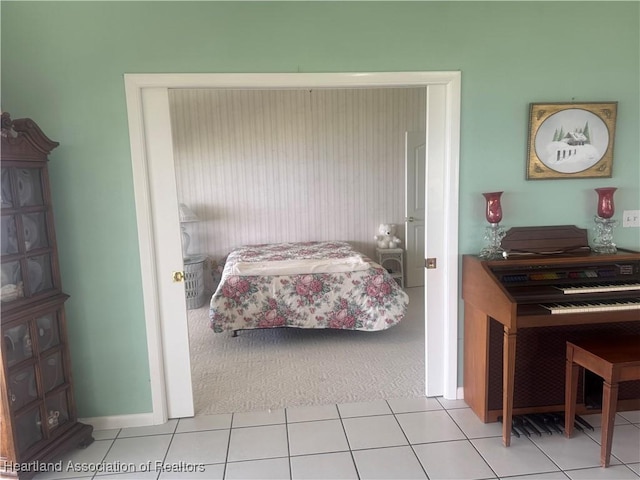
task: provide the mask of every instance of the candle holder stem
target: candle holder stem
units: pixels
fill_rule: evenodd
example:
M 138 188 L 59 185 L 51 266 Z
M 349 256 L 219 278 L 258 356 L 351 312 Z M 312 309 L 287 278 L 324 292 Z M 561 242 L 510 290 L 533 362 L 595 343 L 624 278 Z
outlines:
M 603 218 L 598 216 L 594 216 L 595 226 L 595 242 L 593 250 L 597 253 L 606 254 L 611 254 L 616 253 L 617 249 L 615 244 L 613 241 L 613 229 L 617 226 L 617 221 L 610 218 Z
M 506 230 L 497 223 L 489 223 L 491 224 L 485 228 L 485 240 L 487 241 L 487 245 L 481 251 L 479 255 L 480 258 L 490 260 L 500 259 L 504 258 L 505 251 L 500 244 L 506 234 Z

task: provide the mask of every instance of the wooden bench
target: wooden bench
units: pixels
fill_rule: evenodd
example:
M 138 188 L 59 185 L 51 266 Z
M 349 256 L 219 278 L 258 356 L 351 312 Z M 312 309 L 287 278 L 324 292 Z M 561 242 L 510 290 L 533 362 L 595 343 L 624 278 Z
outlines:
M 614 426 L 614 418 L 616 414 L 619 382 L 634 380 L 640 380 L 640 336 L 634 335 L 615 338 L 601 338 L 576 342 L 567 342 L 566 357 L 565 414 L 565 436 L 570 437 L 573 430 L 575 416 L 578 381 L 581 366 L 603 378 L 602 421 L 601 451 L 600 460 L 603 467 L 609 467 Z

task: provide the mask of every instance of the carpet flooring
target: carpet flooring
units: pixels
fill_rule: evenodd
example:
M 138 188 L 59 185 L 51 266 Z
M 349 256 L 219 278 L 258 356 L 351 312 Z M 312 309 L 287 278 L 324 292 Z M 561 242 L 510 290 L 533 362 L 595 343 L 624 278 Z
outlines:
M 425 393 L 424 310 L 424 287 L 406 289 L 410 299 L 408 312 L 404 320 L 390 329 L 376 332 L 289 328 L 241 331 L 236 338 L 230 333 L 215 333 L 208 327 L 208 306 L 188 311 L 191 365 L 195 410 L 196 415 L 238 412 L 261 411 L 287 407 L 321 405 L 420 396 Z

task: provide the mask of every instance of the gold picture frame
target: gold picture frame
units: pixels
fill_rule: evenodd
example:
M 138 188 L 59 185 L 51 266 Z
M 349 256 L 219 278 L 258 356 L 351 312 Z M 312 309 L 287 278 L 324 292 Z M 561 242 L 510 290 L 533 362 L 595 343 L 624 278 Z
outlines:
M 544 179 L 612 177 L 613 151 L 617 110 L 617 102 L 593 102 L 589 103 L 530 103 L 528 151 L 527 156 L 527 180 Z

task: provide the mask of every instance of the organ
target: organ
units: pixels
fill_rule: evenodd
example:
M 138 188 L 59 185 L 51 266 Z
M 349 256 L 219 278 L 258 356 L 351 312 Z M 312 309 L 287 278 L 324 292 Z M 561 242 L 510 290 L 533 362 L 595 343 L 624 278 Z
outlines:
M 621 249 L 615 254 L 594 254 L 587 247 L 569 248 L 561 243 L 551 248 L 545 241 L 535 241 L 538 235 L 547 236 L 549 227 L 540 234 L 540 229 L 525 231 L 517 238 L 532 236 L 532 240 L 507 249 L 510 254 L 503 260 L 484 260 L 472 255 L 463 255 L 462 284 L 462 297 L 464 301 L 464 391 L 465 401 L 483 422 L 503 420 L 503 444 L 509 446 L 513 414 L 520 414 L 563 411 L 564 402 L 565 342 L 603 334 L 624 335 L 640 333 L 640 253 Z M 640 382 L 628 382 L 619 394 L 618 411 L 640 408 Z M 588 382 L 581 380 L 578 399 L 578 413 L 593 413 L 585 402 L 584 385 Z M 586 245 L 586 231 L 583 241 L 580 245 Z

